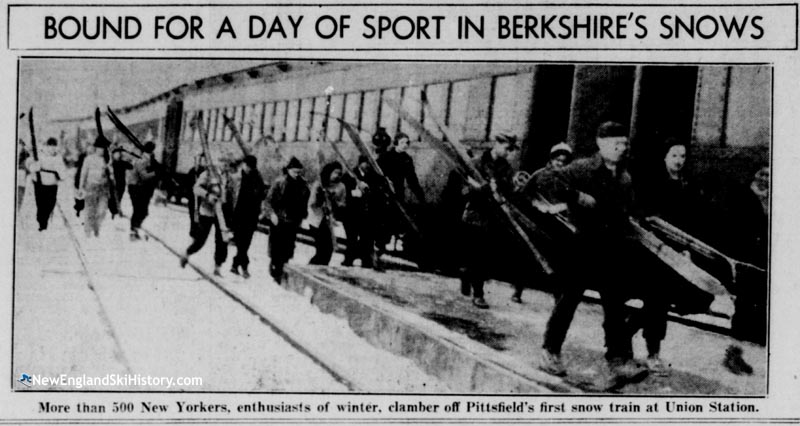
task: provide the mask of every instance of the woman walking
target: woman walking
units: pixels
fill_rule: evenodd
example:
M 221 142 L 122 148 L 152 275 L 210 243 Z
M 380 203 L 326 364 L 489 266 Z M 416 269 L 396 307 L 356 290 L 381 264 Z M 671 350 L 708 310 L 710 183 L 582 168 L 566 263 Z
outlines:
M 341 181 L 342 173 L 342 166 L 337 161 L 325 165 L 320 174 L 320 178 L 312 188 L 309 203 L 309 222 L 315 241 L 316 252 L 309 263 L 313 265 L 327 265 L 330 261 L 336 245 L 334 233 L 335 217 L 341 217 L 346 204 L 347 189 Z

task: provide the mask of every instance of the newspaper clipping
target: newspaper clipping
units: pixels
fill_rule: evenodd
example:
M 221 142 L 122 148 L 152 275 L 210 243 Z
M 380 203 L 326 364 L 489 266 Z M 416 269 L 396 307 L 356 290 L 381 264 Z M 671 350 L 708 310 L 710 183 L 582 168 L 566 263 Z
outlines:
M 800 238 L 792 221 L 800 177 L 793 166 L 800 153 L 798 2 L 596 2 L 400 3 L 383 1 L 266 3 L 37 2 L 4 2 L 0 124 L 9 140 L 0 149 L 15 168 L 3 174 L 0 259 L 3 288 L 0 340 L 0 424 L 49 423 L 800 423 L 797 308 L 800 292 L 795 254 Z

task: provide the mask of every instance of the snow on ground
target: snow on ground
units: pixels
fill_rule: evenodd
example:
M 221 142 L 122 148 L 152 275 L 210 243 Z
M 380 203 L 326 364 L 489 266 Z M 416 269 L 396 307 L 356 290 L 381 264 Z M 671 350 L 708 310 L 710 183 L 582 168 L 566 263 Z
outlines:
M 347 388 L 269 329 L 258 318 L 189 268 L 180 270 L 177 258 L 154 240 L 129 242 L 127 219 L 107 217 L 99 238 L 86 238 L 72 208 L 71 188 L 61 188 L 60 202 L 87 263 L 91 287 L 58 209 L 54 213 L 48 231 L 37 232 L 33 196 L 28 197 L 17 219 L 14 331 L 14 374 L 69 375 L 102 376 L 106 374 L 132 374 L 175 377 L 198 376 L 203 378 L 203 387 L 174 387 L 169 390 L 343 392 Z M 272 281 L 267 271 L 266 236 L 257 233 L 251 249 L 251 280 L 245 280 L 227 272 L 235 249 L 231 247 L 223 285 L 314 353 L 327 355 L 323 361 L 354 382 L 360 392 L 442 392 L 448 389 L 406 360 L 373 347 L 356 336 L 344 321 L 321 313 L 301 296 L 285 290 Z M 176 248 L 188 246 L 188 216 L 168 207 L 153 205 L 145 225 Z M 213 241 L 211 237 L 203 250 L 191 258 L 208 271 L 213 265 Z M 299 245 L 295 262 L 306 262 L 312 253 L 306 246 Z M 125 390 L 167 390 L 162 388 L 129 387 Z M 123 204 L 124 212 L 131 213 L 127 198 Z M 83 389 L 108 389 L 101 386 Z
M 362 391 L 377 392 L 448 392 L 445 385 L 422 371 L 409 360 L 392 354 L 372 346 L 353 333 L 345 319 L 322 313 L 304 297 L 278 286 L 268 273 L 267 236 L 256 232 L 249 254 L 251 278 L 246 280 L 228 271 L 236 249 L 231 245 L 227 263 L 222 269 L 224 288 L 249 304 L 272 322 L 290 333 L 293 338 L 316 353 L 325 354 L 325 361 L 354 382 Z M 189 221 L 187 211 L 169 206 L 151 206 L 151 216 L 144 225 L 174 248 L 183 251 L 190 241 L 188 235 Z M 204 248 L 189 259 L 209 272 L 213 266 L 213 245 L 210 237 Z M 314 253 L 314 248 L 298 243 L 294 259 L 289 263 L 306 264 Z M 335 253 L 331 264 L 340 264 L 343 259 L 342 253 Z M 173 257 L 173 261 L 177 268 L 178 259 Z

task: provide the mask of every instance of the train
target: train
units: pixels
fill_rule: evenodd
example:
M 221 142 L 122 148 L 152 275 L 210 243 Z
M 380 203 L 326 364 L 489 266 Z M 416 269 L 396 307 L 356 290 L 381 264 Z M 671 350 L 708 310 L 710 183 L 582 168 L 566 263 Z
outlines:
M 393 105 L 400 105 L 436 136 L 443 137 L 432 116 L 443 122 L 460 141 L 476 154 L 490 147 L 495 134 L 514 134 L 521 142 L 521 152 L 511 161 L 514 169 L 532 172 L 547 163 L 550 146 L 563 141 L 571 145 L 577 156 L 589 156 L 595 151 L 594 132 L 599 124 L 610 119 L 630 126 L 631 170 L 635 180 L 663 166 L 662 141 L 671 136 L 690 142 L 692 153 L 691 166 L 711 203 L 722 204 L 729 188 L 747 186 L 755 171 L 770 163 L 772 130 L 772 67 L 766 64 L 740 65 L 492 62 L 364 61 L 274 61 L 240 70 L 190 81 L 132 105 L 112 105 L 118 116 L 140 139 L 156 141 L 156 154 L 171 176 L 162 186 L 167 198 L 179 202 L 190 197 L 190 180 L 187 174 L 201 152 L 199 128 L 190 124 L 199 112 L 215 158 L 243 155 L 222 117 L 232 118 L 246 144 L 258 159 L 258 167 L 266 183 L 272 182 L 292 156 L 304 163 L 306 180 L 313 181 L 324 163 L 339 160 L 331 145 L 336 143 L 349 165 L 354 166 L 359 153 L 337 119 L 350 123 L 367 142 L 380 126 L 393 136 L 402 131 L 413 140 L 409 150 L 427 198 L 421 204 L 409 195 L 410 207 L 439 241 L 446 241 L 458 208 L 447 205 L 446 186 L 453 166 L 432 147 L 426 144 L 413 126 L 401 119 Z M 95 138 L 94 116 L 87 116 L 59 119 L 54 122 L 60 129 L 62 144 L 78 152 Z M 108 124 L 105 129 L 114 143 L 126 144 L 125 139 Z M 421 101 L 423 91 L 433 113 L 426 116 Z

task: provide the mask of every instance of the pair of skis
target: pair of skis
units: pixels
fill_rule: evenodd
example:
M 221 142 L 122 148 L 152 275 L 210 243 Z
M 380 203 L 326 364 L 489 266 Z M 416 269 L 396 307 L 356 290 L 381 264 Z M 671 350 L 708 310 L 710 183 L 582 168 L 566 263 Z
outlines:
M 686 247 L 694 253 L 718 266 L 724 266 L 732 285 L 736 286 L 741 275 L 752 277 L 753 276 L 766 276 L 766 270 L 762 268 L 752 264 L 738 260 L 726 255 L 717 249 L 664 220 L 658 217 L 649 217 L 644 221 L 649 227 L 658 232 L 673 243 L 682 247 Z
M 38 163 L 38 150 L 36 141 L 34 124 L 33 107 L 31 107 L 28 114 L 28 118 L 31 142 L 32 154 L 34 161 Z M 34 183 L 36 186 L 41 185 L 41 174 L 39 170 L 35 174 L 35 178 Z
M 144 153 L 144 146 L 135 134 L 129 130 L 125 124 L 121 121 L 108 105 L 106 115 L 119 131 L 141 152 Z M 100 120 L 100 111 L 98 107 L 95 111 L 95 116 L 96 124 L 101 135 L 102 135 Z
M 470 180 L 477 182 L 479 186 L 492 188 L 489 183 L 471 161 L 466 149 L 452 133 L 437 117 L 430 106 L 426 94 L 422 91 L 420 101 L 426 116 L 430 118 L 445 138 L 441 138 L 434 135 L 415 117 L 409 113 L 397 102 L 393 100 L 383 100 L 386 104 L 392 108 L 421 135 L 422 139 L 439 152 L 450 162 L 466 182 Z M 499 193 L 495 189 L 491 189 L 491 199 L 503 220 L 517 239 L 526 247 L 536 260 L 542 270 L 549 275 L 554 272 L 548 261 L 535 246 L 526 231 L 538 232 L 538 226 L 514 205 L 510 203 Z
M 214 210 L 218 225 L 224 242 L 226 243 L 232 240 L 233 234 L 228 225 L 223 210 L 221 198 L 224 190 L 222 176 L 217 166 L 214 162 L 211 153 L 206 131 L 203 125 L 202 111 L 198 111 L 192 120 L 190 124 L 198 130 L 201 142 L 201 147 L 206 157 L 208 164 L 208 171 L 219 183 L 221 192 L 214 203 Z
M 384 193 L 386 193 L 388 200 L 400 214 L 415 235 L 421 237 L 421 233 L 419 228 L 414 220 L 400 201 L 391 180 L 385 175 L 374 156 L 367 146 L 361 139 L 358 133 L 352 125 L 340 118 L 336 118 L 341 124 L 356 147 L 361 155 L 365 158 L 382 183 Z M 338 148 L 331 142 L 329 143 L 334 146 L 334 150 L 338 152 Z
M 109 190 L 110 194 L 110 198 L 113 202 L 113 206 L 109 203 L 109 209 L 113 217 L 120 212 L 120 201 L 117 197 L 116 188 L 116 181 L 113 173 L 106 166 L 106 173 L 110 186 Z M 96 108 L 94 113 L 96 128 L 98 134 L 98 138 L 102 138 L 107 140 L 104 135 L 102 126 L 100 109 Z M 108 145 L 103 149 L 105 149 L 107 155 Z M 107 166 L 110 166 L 110 162 Z

